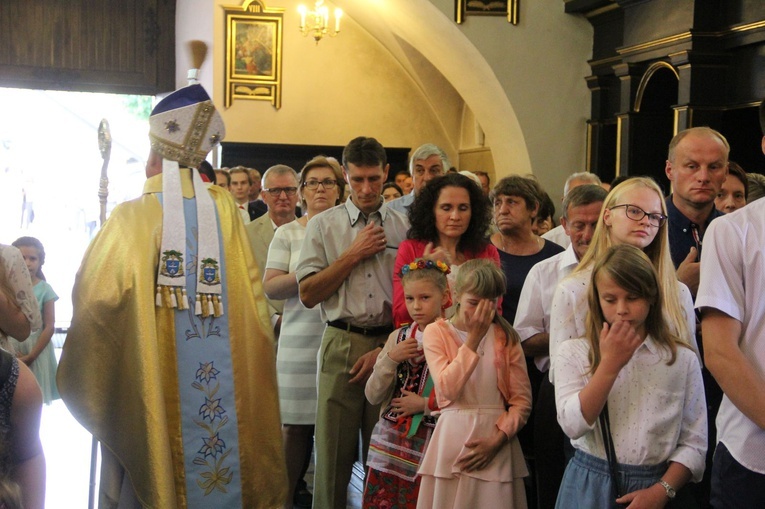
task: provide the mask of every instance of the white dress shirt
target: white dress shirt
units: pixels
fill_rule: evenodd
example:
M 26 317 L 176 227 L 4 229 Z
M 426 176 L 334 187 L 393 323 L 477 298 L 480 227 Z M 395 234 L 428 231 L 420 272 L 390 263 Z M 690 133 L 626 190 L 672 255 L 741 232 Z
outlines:
M 398 245 L 405 240 L 409 225 L 406 216 L 388 208 L 384 202 L 379 209 L 366 218 L 349 198 L 345 203 L 324 211 L 309 220 L 295 275 L 299 281 L 326 268 L 345 252 L 362 229 L 371 221 L 385 229 L 386 249 L 373 256 L 366 258 L 356 265 L 334 294 L 320 304 L 323 322 L 341 320 L 356 326 L 369 327 L 392 324 L 392 277 Z
M 571 243 L 570 238 L 566 233 L 563 226 L 559 225 L 540 236 L 546 240 L 553 242 L 565 248 L 569 247 Z
M 236 203 L 238 204 L 236 204 L 243 221 L 245 225 L 250 223 L 251 222 L 248 210 L 248 203 L 242 204 Z
M 550 311 L 555 290 L 559 282 L 571 273 L 578 264 L 578 260 L 572 246 L 569 245 L 566 250 L 538 263 L 532 267 L 525 280 L 520 296 L 514 324 L 514 328 L 519 334 L 522 342 L 537 334 L 550 332 Z M 550 363 L 549 356 L 537 356 L 534 360 L 536 366 L 542 372 L 546 372 L 549 368 Z
M 750 360 L 761 377 L 765 376 L 765 263 L 765 200 L 758 200 L 735 212 L 715 219 L 706 231 L 702 256 L 700 283 L 696 302 L 697 308 L 712 307 L 743 323 L 739 347 L 746 358 Z M 734 458 L 747 469 L 765 475 L 765 432 L 739 410 L 726 395 L 723 399 L 716 419 L 718 440 L 724 443 Z
M 555 383 L 554 379 L 556 350 L 564 341 L 584 337 L 586 333 L 586 320 L 588 309 L 588 294 L 593 266 L 572 274 L 561 281 L 555 291 L 550 314 L 551 319 L 550 328 L 550 349 L 551 365 L 549 371 L 550 382 Z M 680 305 L 685 315 L 689 334 L 684 338 L 696 353 L 700 364 L 701 361 L 695 336 L 696 321 L 692 296 L 686 285 L 678 281 L 679 297 Z
M 691 471 L 693 480 L 698 482 L 704 473 L 707 444 L 707 421 L 704 391 L 698 359 L 692 350 L 679 345 L 675 362 L 671 366 L 667 365 L 668 351 L 660 346 L 649 336 L 637 349 L 630 360 L 619 372 L 607 400 L 611 433 L 618 462 L 631 465 L 656 465 L 671 461 L 681 463 Z M 583 418 L 579 394 L 590 380 L 588 355 L 590 348 L 587 338 L 565 341 L 559 347 L 555 356 L 556 372 L 555 390 L 558 421 L 576 449 L 603 459 L 607 459 L 598 420 L 591 425 Z

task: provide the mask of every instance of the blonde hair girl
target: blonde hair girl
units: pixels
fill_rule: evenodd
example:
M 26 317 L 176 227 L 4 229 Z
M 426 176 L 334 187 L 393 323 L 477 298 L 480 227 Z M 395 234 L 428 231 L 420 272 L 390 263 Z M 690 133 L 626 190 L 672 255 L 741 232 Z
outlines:
M 517 434 L 525 424 L 531 409 L 531 392 L 524 356 L 517 334 L 496 312 L 497 301 L 505 292 L 505 276 L 492 260 L 474 258 L 461 266 L 456 283 L 457 311 L 450 321 L 438 320 L 426 328 L 424 335 L 424 351 L 431 373 L 441 414 L 419 470 L 421 483 L 417 508 L 437 507 L 441 509 L 466 507 L 525 509 L 526 502 L 523 478 L 528 475 Z
M 595 264 L 611 246 L 621 244 L 630 244 L 641 249 L 649 259 L 657 272 L 665 317 L 671 330 L 680 340 L 696 349 L 695 333 L 695 317 L 691 293 L 686 286 L 677 280 L 669 249 L 667 215 L 666 205 L 660 188 L 650 177 L 635 177 L 622 182 L 609 193 L 603 205 L 591 244 L 574 272 L 561 282 L 555 292 L 551 309 L 550 346 L 551 368 L 550 379 L 554 382 L 555 354 L 558 346 L 564 341 L 581 337 L 585 334 L 586 302 L 590 276 Z

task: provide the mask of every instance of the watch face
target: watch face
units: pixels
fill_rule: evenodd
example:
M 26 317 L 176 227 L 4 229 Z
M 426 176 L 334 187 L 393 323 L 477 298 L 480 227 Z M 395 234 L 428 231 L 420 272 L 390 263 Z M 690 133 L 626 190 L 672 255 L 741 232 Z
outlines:
M 676 495 L 676 490 L 668 483 L 662 480 L 658 481 L 664 488 L 669 499 L 674 499 Z

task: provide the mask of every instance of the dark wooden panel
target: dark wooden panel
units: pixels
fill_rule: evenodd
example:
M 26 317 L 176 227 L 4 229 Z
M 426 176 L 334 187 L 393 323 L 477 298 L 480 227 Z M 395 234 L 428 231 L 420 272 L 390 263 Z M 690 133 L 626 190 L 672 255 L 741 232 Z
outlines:
M 748 172 L 765 173 L 765 156 L 762 152 L 761 147 L 762 135 L 759 126 L 758 106 L 731 109 L 724 113 L 720 130 L 726 137 L 731 147 L 730 159 L 738 163 Z
M 334 157 L 341 162 L 343 146 L 313 145 L 298 145 L 228 142 L 222 142 L 222 166 L 229 167 L 240 165 L 255 168 L 262 172 L 276 164 L 285 164 L 298 171 L 304 166 L 307 161 L 318 155 L 322 155 Z M 385 147 L 387 158 L 390 165 L 389 180 L 400 170 L 408 170 L 408 156 L 411 148 L 395 148 Z
M 736 25 L 749 23 L 765 19 L 765 3 L 761 0 L 725 0 L 725 8 L 721 10 L 721 20 L 724 25 Z
M 765 0 L 611 0 L 615 6 L 607 7 L 597 0 L 572 0 L 565 2 L 566 11 L 586 14 L 594 29 L 592 75 L 587 78 L 592 100 L 592 115 L 588 122 L 594 130 L 588 164 L 591 170 L 602 175 L 610 173 L 609 161 L 615 151 L 609 144 L 606 126 L 613 125 L 617 117 L 622 120 L 619 147 L 619 162 L 622 173 L 662 176 L 664 153 L 672 133 L 672 109 L 676 112 L 677 128 L 682 129 L 693 126 L 708 125 L 721 131 L 732 140 L 732 157 L 741 159 L 751 170 L 762 171 L 765 159 L 760 152 L 758 139 L 761 134 L 756 121 L 755 106 L 765 95 Z M 663 63 L 671 64 L 678 78 L 669 69 L 652 78 L 644 92 L 641 112 L 634 111 L 635 99 L 647 73 Z
M 693 26 L 694 0 L 671 0 L 669 1 L 657 1 L 641 2 L 624 8 L 624 44 L 630 46 L 689 31 Z
M 175 2 L 171 0 L 124 0 L 116 1 L 94 0 L 3 0 L 0 4 L 0 42 L 0 85 L 13 87 L 148 94 L 152 95 L 174 89 L 175 56 Z

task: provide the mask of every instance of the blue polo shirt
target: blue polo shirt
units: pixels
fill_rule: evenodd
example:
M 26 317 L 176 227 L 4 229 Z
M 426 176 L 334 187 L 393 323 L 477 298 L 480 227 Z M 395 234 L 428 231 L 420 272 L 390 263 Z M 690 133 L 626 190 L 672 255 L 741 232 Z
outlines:
M 668 234 L 672 261 L 676 269 L 687 255 L 692 247 L 697 247 L 698 251 L 696 261 L 700 261 L 703 238 L 704 233 L 712 220 L 725 214 L 713 207 L 711 213 L 707 218 L 703 226 L 703 230 L 696 224 L 691 221 L 679 211 L 672 201 L 672 194 L 666 200 L 666 205 L 668 213 Z

